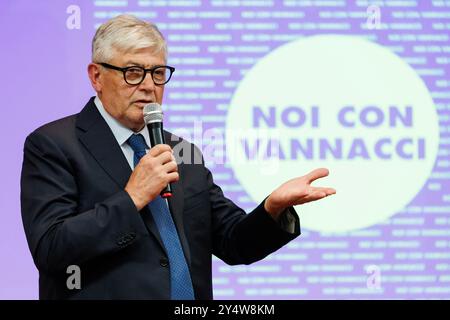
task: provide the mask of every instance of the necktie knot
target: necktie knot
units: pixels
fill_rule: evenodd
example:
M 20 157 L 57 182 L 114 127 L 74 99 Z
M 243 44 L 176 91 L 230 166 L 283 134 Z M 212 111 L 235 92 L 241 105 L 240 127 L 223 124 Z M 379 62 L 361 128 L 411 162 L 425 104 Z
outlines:
M 144 155 L 147 148 L 148 150 L 148 147 L 142 134 L 132 134 L 128 140 L 127 141 L 128 143 L 135 153 L 144 153 Z

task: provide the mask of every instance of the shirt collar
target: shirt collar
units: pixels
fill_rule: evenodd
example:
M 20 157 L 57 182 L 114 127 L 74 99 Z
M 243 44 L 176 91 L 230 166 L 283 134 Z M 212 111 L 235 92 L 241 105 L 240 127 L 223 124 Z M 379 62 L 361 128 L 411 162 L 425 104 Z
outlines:
M 120 146 L 123 146 L 132 134 L 142 134 L 148 146 L 151 146 L 150 142 L 149 133 L 146 125 L 140 132 L 136 133 L 130 129 L 126 127 L 108 113 L 105 109 L 101 101 L 98 96 L 95 96 L 94 102 L 98 110 L 110 128 L 115 138 Z

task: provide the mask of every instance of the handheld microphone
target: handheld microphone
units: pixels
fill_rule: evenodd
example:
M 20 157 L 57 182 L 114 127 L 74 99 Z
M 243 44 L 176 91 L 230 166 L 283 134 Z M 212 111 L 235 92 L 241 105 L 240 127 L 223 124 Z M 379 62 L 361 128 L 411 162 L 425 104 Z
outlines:
M 145 123 L 149 129 L 149 133 L 151 145 L 153 147 L 158 144 L 165 144 L 165 141 L 163 129 L 163 114 L 162 109 L 160 104 L 156 103 L 150 103 L 145 105 L 143 110 L 144 120 Z M 172 196 L 172 189 L 170 183 L 160 192 L 161 198 L 167 198 Z

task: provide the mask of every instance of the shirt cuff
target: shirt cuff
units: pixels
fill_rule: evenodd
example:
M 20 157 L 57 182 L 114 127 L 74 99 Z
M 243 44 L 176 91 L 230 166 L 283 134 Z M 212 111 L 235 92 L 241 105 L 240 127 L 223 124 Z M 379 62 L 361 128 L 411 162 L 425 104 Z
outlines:
M 296 220 L 289 208 L 286 208 L 280 215 L 278 221 L 280 228 L 289 233 L 294 234 L 295 232 L 295 224 Z

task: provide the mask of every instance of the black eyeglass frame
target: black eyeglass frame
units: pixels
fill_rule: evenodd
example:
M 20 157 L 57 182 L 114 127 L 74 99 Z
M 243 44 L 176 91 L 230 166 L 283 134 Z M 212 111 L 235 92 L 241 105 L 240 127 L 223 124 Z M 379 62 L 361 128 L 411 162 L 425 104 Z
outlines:
M 165 65 L 157 65 L 151 68 L 147 69 L 144 68 L 140 66 L 136 66 L 122 67 L 124 68 L 119 67 L 106 63 L 97 63 L 100 65 L 106 68 L 115 70 L 120 71 L 123 73 L 124 80 L 127 84 L 132 85 L 139 85 L 144 81 L 147 74 L 148 73 L 150 73 L 153 81 L 155 85 L 160 86 L 167 84 L 171 78 L 175 69 L 176 68 L 171 66 Z M 129 69 L 133 69 L 131 68 L 137 68 L 143 70 L 143 75 L 141 81 L 137 83 L 129 83 L 126 78 L 126 73 Z M 168 77 L 164 83 L 159 83 L 155 82 L 153 75 L 155 71 L 159 68 L 163 68 L 168 68 L 166 69 L 170 70 L 170 73 Z

